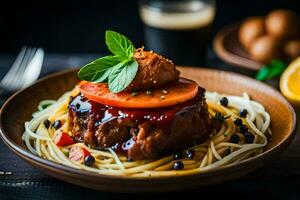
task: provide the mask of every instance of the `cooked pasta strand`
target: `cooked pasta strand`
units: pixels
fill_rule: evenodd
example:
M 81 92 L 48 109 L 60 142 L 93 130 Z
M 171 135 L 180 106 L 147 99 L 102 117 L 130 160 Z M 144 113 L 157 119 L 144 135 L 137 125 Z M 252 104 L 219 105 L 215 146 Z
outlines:
M 173 170 L 173 166 L 175 162 L 172 155 L 166 156 L 156 160 L 145 160 L 129 162 L 126 157 L 117 155 L 113 149 L 101 150 L 92 149 L 82 143 L 78 143 L 64 147 L 59 147 L 54 144 L 54 135 L 61 131 L 68 132 L 69 126 L 67 109 L 70 95 L 75 96 L 80 92 L 77 86 L 75 89 L 70 92 L 65 93 L 61 98 L 56 101 L 50 100 L 43 101 L 39 104 L 38 111 L 34 113 L 31 121 L 25 123 L 25 131 L 22 138 L 30 152 L 43 158 L 75 168 L 89 171 L 101 174 L 112 175 L 140 177 L 175 176 L 190 174 L 200 173 L 207 170 L 211 170 L 230 163 L 236 163 L 261 153 L 268 142 L 265 133 L 269 136 L 271 135 L 270 122 L 270 116 L 261 104 L 250 99 L 246 93 L 241 96 L 219 95 L 221 94 L 208 92 L 206 93 L 209 115 L 213 118 L 217 112 L 230 117 L 223 123 L 219 130 L 214 129 L 209 139 L 204 143 L 188 148 L 195 150 L 194 158 L 186 158 L 180 159 L 184 166 L 184 170 Z M 95 159 L 95 163 L 93 167 L 85 166 L 84 164 L 70 160 L 64 152 L 75 146 L 79 146 L 89 151 Z M 238 113 L 240 109 L 247 109 L 248 113 L 247 117 L 242 119 L 243 123 L 247 126 L 254 135 L 254 140 L 252 144 L 246 144 L 244 135 L 240 133 L 234 124 L 234 119 L 239 118 Z M 61 120 L 62 126 L 57 130 L 50 128 L 46 128 L 43 123 L 46 118 L 52 122 L 56 120 Z M 218 101 L 224 96 L 228 97 L 229 102 L 228 107 L 222 106 Z M 237 134 L 240 139 L 237 144 L 229 141 L 232 134 Z M 230 150 L 229 154 L 227 150 Z

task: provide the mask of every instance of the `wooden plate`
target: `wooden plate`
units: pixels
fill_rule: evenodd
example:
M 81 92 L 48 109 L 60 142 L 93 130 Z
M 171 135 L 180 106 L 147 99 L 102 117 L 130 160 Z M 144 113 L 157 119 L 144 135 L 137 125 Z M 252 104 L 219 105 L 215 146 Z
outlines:
M 273 159 L 289 145 L 294 135 L 295 123 L 295 114 L 293 109 L 289 103 L 283 98 L 279 92 L 264 84 L 248 77 L 232 73 L 207 69 L 195 68 L 180 68 L 183 76 L 193 79 L 208 90 L 229 94 L 240 95 L 244 92 L 250 94 L 253 99 L 262 103 L 270 114 L 272 122 L 271 125 L 273 132 L 272 140 L 266 148 L 266 151 L 260 155 L 241 162 L 237 164 L 233 164 L 209 171 L 193 175 L 174 177 L 144 178 L 139 178 L 102 175 L 72 168 L 43 159 L 34 155 L 29 152 L 21 139 L 21 136 L 24 130 L 24 122 L 31 119 L 31 115 L 36 109 L 39 102 L 44 99 L 56 99 L 66 91 L 72 89 L 77 80 L 75 70 L 61 72 L 46 77 L 40 80 L 31 86 L 15 94 L 6 102 L 2 108 L 0 118 L 1 137 L 9 148 L 26 161 L 35 167 L 61 180 L 86 187 L 101 190 L 115 192 L 130 192 L 134 193 L 149 192 L 162 192 L 189 189 L 221 182 L 238 178 L 254 170 Z
M 239 41 L 238 36 L 239 24 L 232 24 L 234 25 L 229 25 L 221 29 L 214 38 L 213 45 L 214 50 L 219 57 L 230 64 L 240 67 L 255 71 L 259 70 L 264 64 L 258 62 L 250 58 L 249 54 L 245 51 Z

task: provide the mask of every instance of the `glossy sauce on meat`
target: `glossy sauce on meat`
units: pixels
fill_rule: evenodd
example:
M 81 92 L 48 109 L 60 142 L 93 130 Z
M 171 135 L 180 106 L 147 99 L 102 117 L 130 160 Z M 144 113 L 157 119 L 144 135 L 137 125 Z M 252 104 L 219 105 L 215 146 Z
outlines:
M 89 100 L 81 95 L 76 96 L 70 103 L 69 106 L 70 111 L 69 114 L 76 113 L 76 116 L 88 116 L 89 120 L 95 124 L 92 128 L 96 129 L 100 125 L 114 120 L 118 120 L 124 123 L 128 122 L 137 130 L 137 126 L 146 122 L 149 122 L 156 127 L 162 130 L 166 134 L 170 134 L 172 126 L 173 121 L 177 113 L 184 111 L 188 107 L 192 106 L 201 100 L 201 95 L 199 94 L 191 100 L 174 106 L 151 109 L 128 109 L 113 107 L 105 105 Z M 128 130 L 128 138 L 121 144 L 117 143 L 112 146 L 117 152 L 121 154 L 126 155 L 127 151 L 133 146 L 135 142 L 131 136 Z M 78 141 L 82 141 L 82 138 L 74 138 Z M 91 126 L 85 128 L 87 129 L 91 129 Z M 95 132 L 95 130 L 88 130 L 91 132 Z
M 184 103 L 169 107 L 158 108 L 154 109 L 127 109 L 108 106 L 92 101 L 78 94 L 70 104 L 69 108 L 76 112 L 77 115 L 81 115 L 87 113 L 95 119 L 95 125 L 100 123 L 104 123 L 115 119 L 130 120 L 136 124 L 140 124 L 146 121 L 150 121 L 157 126 L 165 131 L 169 131 L 170 126 L 174 118 L 175 114 L 186 107 L 193 105 L 197 100 L 198 98 L 196 97 L 191 100 Z

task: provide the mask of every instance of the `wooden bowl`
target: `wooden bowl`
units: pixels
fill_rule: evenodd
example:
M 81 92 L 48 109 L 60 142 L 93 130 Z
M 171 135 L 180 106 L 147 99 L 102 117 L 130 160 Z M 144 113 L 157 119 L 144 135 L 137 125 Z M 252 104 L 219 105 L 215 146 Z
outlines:
M 24 122 L 31 119 L 31 115 L 36 109 L 39 102 L 44 99 L 56 99 L 68 90 L 72 89 L 77 80 L 75 70 L 71 70 L 58 73 L 48 76 L 38 81 L 30 87 L 16 93 L 6 102 L 2 108 L 0 118 L 1 137 L 7 146 L 18 155 L 30 164 L 46 173 L 64 181 L 90 188 L 106 191 L 139 193 L 146 192 L 161 192 L 190 189 L 202 186 L 219 183 L 225 181 L 231 180 L 245 175 L 273 159 L 289 145 L 294 135 L 295 125 L 296 119 L 294 110 L 288 102 L 283 98 L 279 92 L 264 84 L 248 77 L 232 73 L 207 69 L 185 67 L 180 69 L 183 76 L 193 79 L 208 90 L 229 94 L 240 95 L 245 91 L 255 100 L 260 102 L 264 105 L 271 116 L 271 127 L 273 131 L 272 139 L 266 148 L 264 153 L 236 164 L 232 164 L 209 171 L 193 175 L 173 177 L 140 178 L 102 175 L 72 168 L 46 160 L 34 155 L 29 152 L 21 139 L 22 134 L 24 130 Z
M 250 70 L 254 71 L 258 71 L 260 69 L 265 65 L 252 59 L 249 55 L 244 49 L 238 39 L 239 24 L 232 24 L 234 25 L 229 25 L 221 29 L 214 38 L 213 45 L 214 50 L 218 56 L 226 62 L 230 64 Z

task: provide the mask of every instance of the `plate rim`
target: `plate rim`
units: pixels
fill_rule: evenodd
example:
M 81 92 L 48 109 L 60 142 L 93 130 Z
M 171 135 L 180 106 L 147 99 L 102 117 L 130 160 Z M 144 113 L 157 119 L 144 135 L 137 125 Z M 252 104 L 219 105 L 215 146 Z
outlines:
M 183 175 L 173 176 L 151 177 L 137 177 L 117 175 L 112 175 L 98 174 L 94 172 L 84 171 L 86 170 L 77 169 L 64 165 L 48 160 L 42 158 L 38 156 L 33 154 L 29 151 L 24 149 L 18 145 L 5 134 L 3 127 L 3 114 L 8 106 L 12 100 L 32 86 L 39 83 L 44 81 L 64 74 L 73 73 L 79 69 L 69 69 L 58 72 L 45 76 L 29 86 L 13 94 L 3 105 L 0 111 L 0 136 L 3 141 L 11 150 L 28 163 L 32 162 L 36 165 L 42 166 L 42 168 L 50 168 L 51 171 L 58 170 L 66 174 L 70 173 L 75 174 L 80 176 L 84 175 L 85 176 L 108 179 L 113 180 L 131 180 L 135 181 L 156 180 L 169 180 L 181 178 L 195 178 L 208 176 L 213 175 L 224 172 L 224 171 L 241 167 L 246 164 L 250 164 L 259 160 L 266 161 L 271 155 L 275 155 L 286 149 L 291 142 L 295 136 L 296 126 L 296 115 L 294 109 L 288 101 L 276 90 L 270 86 L 266 84 L 260 82 L 247 76 L 232 72 L 228 72 L 220 70 L 206 68 L 194 67 L 183 67 L 185 68 L 202 69 L 212 71 L 215 73 L 224 73 L 229 74 L 235 76 L 239 76 L 249 80 L 258 82 L 271 90 L 273 90 L 278 97 L 287 105 L 289 111 L 292 116 L 292 124 L 291 131 L 288 136 L 281 141 L 273 147 L 265 151 L 261 154 L 242 161 L 238 163 L 233 163 L 228 165 L 222 166 L 216 169 L 208 170 L 202 173 L 198 173 Z

